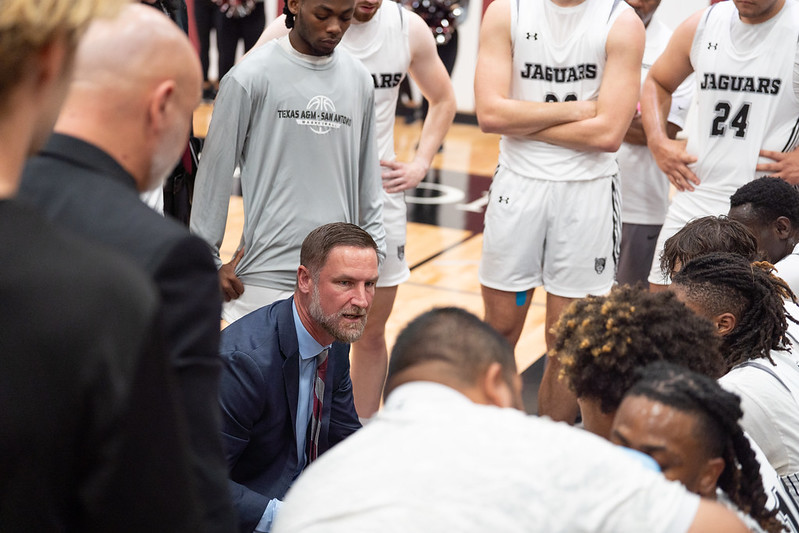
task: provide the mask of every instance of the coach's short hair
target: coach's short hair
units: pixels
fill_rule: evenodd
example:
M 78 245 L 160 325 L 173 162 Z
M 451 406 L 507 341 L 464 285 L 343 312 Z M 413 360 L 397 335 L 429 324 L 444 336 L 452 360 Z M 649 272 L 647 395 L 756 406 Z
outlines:
M 100 16 L 114 16 L 127 2 L 123 0 L 2 0 L 0 7 L 0 101 L 5 100 L 11 90 L 18 82 L 33 56 L 56 39 L 63 36 L 70 47 L 70 53 L 74 53 L 81 36 L 93 18 Z
M 416 365 L 432 361 L 439 361 L 447 363 L 451 366 L 451 375 L 465 385 L 473 385 L 492 362 L 500 363 L 504 380 L 511 384 L 517 372 L 513 349 L 503 336 L 486 323 L 467 311 L 456 307 L 435 308 L 422 314 L 408 324 L 399 335 L 392 350 L 388 371 L 388 382 L 399 373 Z
M 310 232 L 302 243 L 300 255 L 300 264 L 306 267 L 314 279 L 318 279 L 318 274 L 324 266 L 331 251 L 335 248 L 341 246 L 350 246 L 358 248 L 372 248 L 377 255 L 378 247 L 372 237 L 364 230 L 355 224 L 340 222 L 336 222 L 323 225 Z

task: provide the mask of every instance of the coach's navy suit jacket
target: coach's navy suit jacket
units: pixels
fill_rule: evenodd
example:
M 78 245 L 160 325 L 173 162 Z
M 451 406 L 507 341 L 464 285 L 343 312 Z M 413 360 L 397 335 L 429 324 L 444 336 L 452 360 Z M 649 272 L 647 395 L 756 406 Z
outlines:
M 230 472 L 231 493 L 239 514 L 241 531 L 251 532 L 258 523 L 270 499 L 283 497 L 293 481 L 298 464 L 295 429 L 299 387 L 299 349 L 292 309 L 292 297 L 253 312 L 230 325 L 222 332 L 221 349 L 224 365 L 220 387 L 220 400 L 223 416 L 223 435 Z M 349 369 L 349 345 L 335 342 L 329 351 L 322 416 L 322 425 L 318 444 L 320 454 L 361 427 L 354 407 Z

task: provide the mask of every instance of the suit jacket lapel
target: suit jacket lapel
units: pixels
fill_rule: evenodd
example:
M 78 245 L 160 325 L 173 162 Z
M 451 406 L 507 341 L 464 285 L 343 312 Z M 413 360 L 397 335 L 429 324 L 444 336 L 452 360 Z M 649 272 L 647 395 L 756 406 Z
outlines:
M 280 351 L 284 359 L 283 366 L 283 375 L 285 387 L 287 404 L 291 418 L 292 433 L 296 444 L 296 429 L 297 409 L 299 393 L 299 349 L 291 305 L 293 297 L 282 303 L 278 312 L 278 335 Z

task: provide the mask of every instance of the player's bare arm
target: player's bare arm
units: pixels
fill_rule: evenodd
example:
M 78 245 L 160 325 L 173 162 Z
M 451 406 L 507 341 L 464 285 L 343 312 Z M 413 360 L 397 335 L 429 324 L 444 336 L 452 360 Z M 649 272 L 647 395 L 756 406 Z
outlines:
M 678 191 L 694 190 L 694 186 L 700 183 L 695 173 L 687 166 L 697 160 L 695 156 L 688 154 L 685 150 L 685 141 L 672 140 L 668 137 L 667 120 L 671 103 L 671 96 L 677 88 L 694 70 L 690 62 L 690 52 L 698 24 L 703 13 L 701 10 L 682 23 L 675 31 L 666 49 L 651 68 L 648 76 L 644 83 L 641 96 L 642 120 L 647 137 L 648 146 L 657 164 Z
M 382 175 L 385 190 L 390 193 L 399 192 L 416 186 L 425 176 L 454 118 L 456 111 L 456 101 L 450 78 L 444 65 L 437 54 L 435 41 L 426 23 L 416 14 L 409 11 L 405 13 L 408 21 L 410 56 L 409 73 L 420 90 L 429 103 L 429 109 L 423 125 L 420 140 L 413 160 L 409 162 L 391 161 L 381 161 L 382 166 L 388 168 Z
M 645 30 L 643 24 L 633 10 L 627 10 L 619 15 L 609 32 L 606 43 L 607 60 L 596 104 L 596 115 L 584 120 L 554 126 L 528 136 L 532 139 L 582 151 L 594 151 L 615 152 L 621 145 L 635 112 L 639 94 L 641 62 L 645 43 Z
M 488 133 L 497 133 L 509 135 L 526 135 L 555 125 L 584 120 L 594 116 L 596 112 L 596 103 L 585 101 L 549 103 L 517 100 L 509 98 L 512 75 L 512 49 L 510 25 L 510 9 L 509 0 L 496 0 L 487 7 L 480 31 L 480 40 L 475 77 L 475 110 L 481 130 Z

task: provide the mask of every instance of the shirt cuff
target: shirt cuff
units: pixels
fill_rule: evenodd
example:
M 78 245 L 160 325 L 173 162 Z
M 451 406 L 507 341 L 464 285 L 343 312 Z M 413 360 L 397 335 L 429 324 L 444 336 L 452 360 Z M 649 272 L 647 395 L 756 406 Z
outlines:
M 277 499 L 271 499 L 269 502 L 257 526 L 255 527 L 254 531 L 258 533 L 269 533 L 274 523 L 274 521 L 282 505 L 281 501 Z

